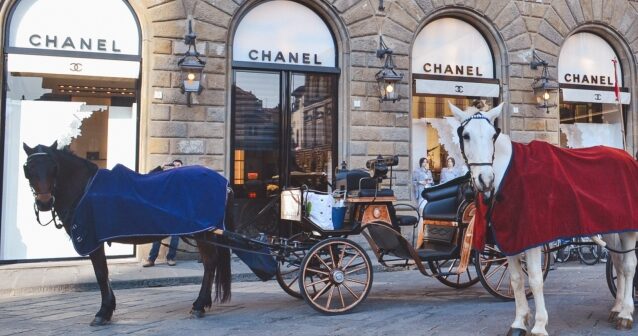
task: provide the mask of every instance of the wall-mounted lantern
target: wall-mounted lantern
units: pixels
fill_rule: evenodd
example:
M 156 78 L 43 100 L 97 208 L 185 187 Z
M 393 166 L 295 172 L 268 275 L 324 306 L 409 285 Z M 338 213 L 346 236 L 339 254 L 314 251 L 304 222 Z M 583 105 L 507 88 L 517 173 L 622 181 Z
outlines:
M 188 45 L 188 49 L 182 58 L 178 62 L 178 66 L 180 67 L 181 75 L 181 87 L 180 85 L 181 92 L 186 94 L 187 98 L 187 106 L 191 107 L 191 94 L 193 93 L 200 94 L 203 89 L 201 82 L 203 77 L 203 72 L 206 62 L 200 58 L 201 56 L 196 47 L 196 35 L 192 30 L 192 24 L 189 19 L 189 32 L 185 35 L 184 40 L 185 44 Z
M 377 57 L 380 59 L 385 58 L 384 66 L 375 76 L 379 85 L 380 99 L 382 101 L 390 101 L 395 102 L 401 99 L 397 92 L 396 84 L 403 79 L 403 73 L 397 73 L 394 69 L 395 65 L 393 59 L 393 52 L 384 42 L 382 36 L 380 36 L 379 48 L 377 51 Z
M 559 87 L 557 83 L 549 77 L 548 70 L 548 63 L 542 59 L 533 50 L 533 59 L 530 64 L 530 68 L 536 70 L 540 65 L 542 68 L 541 76 L 536 78 L 532 84 L 533 91 L 537 101 L 537 108 L 544 108 L 548 114 L 549 113 L 549 109 L 557 106 L 552 102 L 556 100 L 553 96 L 558 92 Z

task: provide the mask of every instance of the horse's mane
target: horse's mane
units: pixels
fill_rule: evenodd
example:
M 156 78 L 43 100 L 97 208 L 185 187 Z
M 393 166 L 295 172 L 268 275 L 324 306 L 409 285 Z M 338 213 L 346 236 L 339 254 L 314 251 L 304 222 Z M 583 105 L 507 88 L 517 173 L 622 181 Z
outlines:
M 83 162 L 90 171 L 95 171 L 99 168 L 97 165 L 89 160 L 83 158 L 79 156 L 70 149 L 69 146 L 65 146 L 61 149 L 56 149 L 52 150 L 48 147 L 40 144 L 39 149 L 51 154 L 58 154 L 64 158 L 69 159 L 74 161 L 78 161 Z

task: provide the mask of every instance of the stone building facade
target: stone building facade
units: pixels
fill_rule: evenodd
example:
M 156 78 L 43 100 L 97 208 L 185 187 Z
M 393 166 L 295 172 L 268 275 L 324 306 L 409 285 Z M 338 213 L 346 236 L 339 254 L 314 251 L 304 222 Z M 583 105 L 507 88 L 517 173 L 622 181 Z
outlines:
M 364 167 L 366 161 L 378 155 L 399 155 L 399 165 L 395 168 L 393 186 L 399 200 L 414 200 L 411 179 L 419 158 L 432 148 L 434 154 L 433 169 L 439 171 L 451 149 L 445 147 L 442 128 L 435 128 L 440 136 L 415 135 L 417 120 L 426 120 L 422 127 L 427 132 L 434 130 L 429 118 L 443 118 L 447 113 L 427 114 L 429 99 L 437 94 L 427 88 L 419 94 L 417 80 L 439 80 L 422 71 L 419 55 L 437 48 L 417 46 L 425 32 L 446 35 L 457 29 L 473 29 L 493 58 L 485 63 L 492 67 L 487 83 L 498 84 L 495 95 L 486 94 L 488 105 L 505 102 L 505 111 L 499 121 L 500 127 L 516 141 L 525 142 L 540 140 L 565 145 L 565 136 L 561 134 L 561 122 L 571 109 L 590 109 L 584 123 L 614 123 L 604 119 L 615 104 L 608 101 L 595 108 L 586 98 L 582 104 L 563 105 L 564 88 L 585 91 L 587 87 L 563 85 L 564 73 L 558 67 L 562 51 L 570 37 L 592 35 L 586 38 L 608 45 L 618 59 L 624 96 L 622 122 L 616 121 L 624 131 L 627 150 L 634 154 L 638 148 L 638 63 L 638 1 L 632 0 L 337 0 L 295 0 L 281 3 L 303 7 L 322 20 L 333 41 L 334 64 L 328 70 L 317 70 L 334 84 L 326 84 L 332 107 L 333 139 L 321 164 L 330 176 L 339 162 L 346 161 L 351 168 Z M 265 65 L 249 64 L 234 54 L 235 47 L 243 42 L 235 39 L 242 24 L 269 0 L 121 0 L 130 8 L 139 26 L 140 48 L 135 60 L 140 62 L 134 105 L 138 110 L 135 141 L 129 143 L 137 170 L 143 172 L 175 158 L 183 160 L 187 165 L 198 164 L 217 170 L 237 183 L 244 183 L 252 178 L 234 175 L 250 173 L 237 146 L 242 129 L 237 128 L 238 71 L 280 71 L 280 84 L 285 92 L 297 72 L 316 74 L 310 67 L 280 67 L 274 62 Z M 181 89 L 181 75 L 178 63 L 188 48 L 184 42 L 189 20 L 197 36 L 196 45 L 206 62 L 202 78 L 203 92 L 192 96 L 193 104 L 189 108 Z M 383 59 L 377 57 L 380 35 L 393 52 L 396 71 L 405 75 L 395 88 L 402 99 L 396 102 L 381 101 L 376 75 L 384 65 Z M 542 70 L 530 68 L 535 56 L 546 62 L 549 77 L 558 83 L 563 91 L 552 92 L 546 108 L 538 108 L 539 102 L 532 87 Z M 13 8 L 24 1 L 10 0 L 2 4 L 0 15 L 4 29 L 2 46 L 5 54 L 24 51 L 11 45 L 11 19 L 18 20 Z M 471 59 L 475 50 L 461 44 L 449 47 L 457 54 L 442 57 Z M 290 91 L 275 108 L 295 108 L 295 92 Z M 472 64 L 465 64 L 465 76 L 456 72 L 441 80 L 462 80 L 456 77 L 468 77 Z M 565 53 L 565 64 L 580 63 L 577 47 L 575 53 Z M 428 30 L 435 22 L 454 22 L 451 29 Z M 293 32 L 297 29 L 283 22 L 272 22 L 284 31 Z M 7 126 L 7 102 L 2 105 L 3 135 Z M 7 91 L 7 61 L 4 57 L 2 85 Z M 11 141 L 4 139 L 2 151 L 6 157 Z M 423 138 L 433 143 L 420 148 L 417 140 Z M 612 59 L 603 72 L 602 77 L 608 78 Z M 4 169 L 4 180 L 17 178 Z M 276 44 L 286 34 L 273 37 L 272 45 Z M 422 101 L 425 111 L 423 115 L 416 115 Z M 293 140 L 290 151 L 303 146 Z M 285 120 L 285 125 L 296 123 L 293 116 Z M 10 196 L 10 191 L 3 190 L 3 200 Z M 31 258 L 6 256 L 5 260 Z M 277 157 L 289 164 L 284 153 Z M 580 112 L 572 112 L 572 123 Z M 293 169 L 287 168 L 276 172 L 287 173 Z M 98 18 L 100 13 L 85 13 Z M 55 13 L 64 17 L 65 10 Z

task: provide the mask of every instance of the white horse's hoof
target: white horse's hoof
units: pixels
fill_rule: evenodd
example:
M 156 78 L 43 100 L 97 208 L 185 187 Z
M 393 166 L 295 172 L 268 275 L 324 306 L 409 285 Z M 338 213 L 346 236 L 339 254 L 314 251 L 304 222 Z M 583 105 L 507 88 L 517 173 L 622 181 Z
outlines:
M 614 327 L 618 330 L 631 330 L 633 326 L 633 321 L 629 319 L 623 318 L 618 318 L 616 322 L 616 327 Z
M 619 312 L 611 311 L 608 318 L 608 322 L 612 323 L 616 322 L 618 318 Z
M 527 330 L 518 328 L 510 328 L 507 334 L 507 336 L 526 336 L 527 334 Z

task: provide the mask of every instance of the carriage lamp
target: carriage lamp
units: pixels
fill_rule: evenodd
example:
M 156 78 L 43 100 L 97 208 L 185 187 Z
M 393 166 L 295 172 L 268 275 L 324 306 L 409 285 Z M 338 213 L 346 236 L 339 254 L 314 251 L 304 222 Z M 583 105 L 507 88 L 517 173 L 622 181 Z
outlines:
M 549 112 L 549 108 L 555 107 L 556 104 L 551 103 L 552 94 L 558 91 L 558 84 L 548 76 L 548 63 L 542 59 L 533 51 L 533 59 L 530 64 L 530 68 L 536 70 L 540 65 L 542 68 L 541 76 L 536 78 L 533 83 L 532 86 L 537 102 L 537 108 L 544 108 L 548 114 Z
M 379 86 L 380 98 L 381 101 L 390 101 L 395 102 L 401 99 L 400 95 L 398 95 L 396 88 L 396 84 L 403 79 L 403 73 L 397 73 L 394 69 L 395 65 L 393 59 L 393 52 L 384 42 L 382 36 L 380 36 L 379 48 L 377 51 L 377 57 L 380 59 L 385 58 L 384 66 L 375 76 Z
M 189 32 L 185 35 L 184 40 L 185 44 L 188 45 L 188 49 L 182 58 L 177 62 L 181 72 L 181 81 L 180 88 L 181 92 L 186 94 L 187 98 L 187 106 L 191 108 L 191 94 L 195 93 L 200 94 L 203 89 L 201 82 L 206 61 L 201 59 L 201 55 L 196 48 L 196 35 L 192 30 L 192 22 L 189 20 Z

